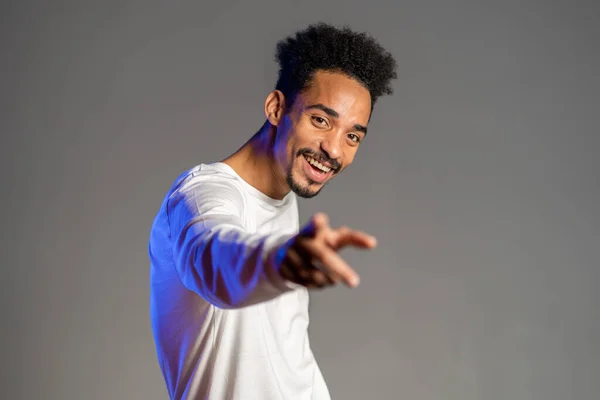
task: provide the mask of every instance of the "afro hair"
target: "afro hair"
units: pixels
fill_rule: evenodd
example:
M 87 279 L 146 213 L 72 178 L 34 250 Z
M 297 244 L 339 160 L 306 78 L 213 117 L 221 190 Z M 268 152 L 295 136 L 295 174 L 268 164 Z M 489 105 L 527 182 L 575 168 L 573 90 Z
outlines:
M 276 89 L 281 91 L 292 104 L 297 94 L 308 87 L 316 71 L 321 70 L 332 72 L 339 72 L 360 82 L 370 92 L 372 108 L 380 96 L 392 94 L 391 80 L 396 78 L 396 62 L 393 56 L 387 51 L 374 39 L 366 33 L 353 32 L 349 27 L 338 28 L 325 23 L 317 23 L 309 26 L 303 30 L 278 42 L 276 47 L 275 58 L 279 65 L 279 74 Z

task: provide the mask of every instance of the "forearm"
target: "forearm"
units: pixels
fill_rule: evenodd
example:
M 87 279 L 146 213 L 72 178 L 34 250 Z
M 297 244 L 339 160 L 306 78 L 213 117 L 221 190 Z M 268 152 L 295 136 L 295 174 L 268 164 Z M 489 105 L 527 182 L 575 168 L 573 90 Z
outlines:
M 189 222 L 180 233 L 175 244 L 174 252 L 175 264 L 183 284 L 189 289 L 197 293 L 214 305 L 221 308 L 238 308 L 269 300 L 291 289 L 293 285 L 287 283 L 279 274 L 280 263 L 274 252 L 289 239 L 291 235 L 281 235 L 265 236 L 248 233 L 232 219 L 228 221 L 221 218 L 198 218 Z

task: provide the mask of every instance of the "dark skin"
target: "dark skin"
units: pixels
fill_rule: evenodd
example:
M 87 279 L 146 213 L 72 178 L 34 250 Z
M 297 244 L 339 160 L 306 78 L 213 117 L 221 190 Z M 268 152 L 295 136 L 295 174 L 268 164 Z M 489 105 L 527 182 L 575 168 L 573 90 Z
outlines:
M 286 108 L 286 99 L 282 92 L 275 90 L 268 95 L 264 108 L 267 122 L 250 140 L 235 153 L 223 161 L 232 167 L 242 178 L 262 192 L 273 198 L 281 199 L 292 190 L 301 197 L 314 197 L 328 181 L 352 164 L 360 143 L 365 138 L 371 111 L 371 98 L 368 90 L 357 81 L 337 72 L 317 71 L 308 87 L 297 95 L 292 105 Z M 371 235 L 346 227 L 332 228 L 325 213 L 316 213 L 294 238 L 284 245 L 285 255 L 281 275 L 286 279 L 309 288 L 325 287 L 341 282 L 353 288 L 359 284 L 359 276 L 337 253 L 346 246 L 369 250 L 376 246 L 376 239 Z

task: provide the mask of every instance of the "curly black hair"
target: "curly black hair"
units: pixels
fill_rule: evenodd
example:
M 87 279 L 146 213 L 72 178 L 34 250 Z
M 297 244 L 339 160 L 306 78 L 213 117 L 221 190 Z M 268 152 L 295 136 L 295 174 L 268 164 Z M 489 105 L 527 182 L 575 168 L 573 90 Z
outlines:
M 281 91 L 289 101 L 289 105 L 293 104 L 295 98 L 300 92 L 308 87 L 317 70 L 339 72 L 357 80 L 370 91 L 372 108 L 380 96 L 392 94 L 391 80 L 396 78 L 396 62 L 393 56 L 368 34 L 353 31 L 348 27 L 338 28 L 322 22 L 310 26 L 278 42 L 276 48 L 275 57 L 280 67 L 276 89 Z

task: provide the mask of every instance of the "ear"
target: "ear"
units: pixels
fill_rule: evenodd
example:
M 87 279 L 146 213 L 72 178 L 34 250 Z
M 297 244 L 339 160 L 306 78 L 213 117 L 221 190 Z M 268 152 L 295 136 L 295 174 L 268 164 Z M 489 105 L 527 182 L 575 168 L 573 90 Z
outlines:
M 283 93 L 278 90 L 273 90 L 267 97 L 265 103 L 265 115 L 270 124 L 274 126 L 278 126 L 281 122 L 285 109 L 285 97 Z

